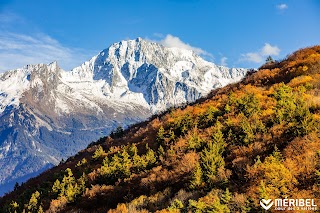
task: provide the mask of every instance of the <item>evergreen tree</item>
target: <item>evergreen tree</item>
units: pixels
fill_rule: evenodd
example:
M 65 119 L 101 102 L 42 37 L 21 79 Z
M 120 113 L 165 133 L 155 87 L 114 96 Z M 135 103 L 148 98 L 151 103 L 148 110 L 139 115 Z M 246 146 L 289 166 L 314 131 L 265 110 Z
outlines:
M 171 142 L 171 143 L 175 141 L 175 134 L 173 130 L 169 130 L 169 142 Z
M 265 182 L 262 180 L 261 180 L 259 188 L 259 191 L 260 199 L 268 199 L 269 197 L 267 194 L 266 185 L 265 187 Z
M 138 154 L 138 149 L 136 145 L 135 144 L 131 144 L 128 149 L 128 153 L 130 156 L 131 157 L 132 157 Z
M 168 208 L 169 212 L 171 210 L 177 210 L 185 208 L 184 207 L 183 203 L 179 200 L 177 199 L 175 199 Z
M 197 163 L 194 169 L 191 182 L 190 184 L 190 188 L 192 189 L 196 189 L 200 188 L 203 184 L 203 178 L 202 180 L 203 173 L 201 167 L 199 163 Z
M 164 148 L 160 145 L 157 152 L 159 159 L 161 162 L 164 161 L 165 157 L 165 152 Z
M 246 201 L 244 206 L 242 206 L 242 213 L 254 213 L 258 211 L 255 211 L 255 205 L 253 200 L 250 196 Z
M 274 60 L 270 55 L 266 58 L 266 62 L 267 64 L 275 62 L 274 61 Z
M 238 100 L 237 101 L 237 109 L 241 112 L 247 117 L 251 117 L 252 115 L 261 111 L 260 102 L 258 98 L 257 98 L 255 94 L 251 93 L 247 93 L 246 95 Z
M 116 130 L 114 136 L 115 134 L 115 137 L 119 138 L 123 136 L 124 134 L 124 129 L 120 126 L 118 126 Z
M 133 166 L 135 169 L 135 170 L 139 172 L 140 171 L 144 170 L 147 166 L 148 164 L 143 157 L 142 157 L 137 154 L 133 156 Z
M 203 180 L 211 186 L 211 187 L 216 183 L 217 179 L 218 170 L 220 167 L 224 167 L 225 163 L 223 158 L 220 152 L 221 148 L 211 142 L 209 142 L 207 147 L 202 151 L 201 156 L 201 163 L 203 170 L 205 180 Z
M 272 155 L 278 162 L 282 162 L 283 158 L 281 153 L 275 144 L 274 150 L 272 154 Z
M 222 203 L 227 204 L 229 204 L 230 200 L 231 202 L 232 195 L 227 187 L 225 191 L 222 195 L 221 198 Z
M 215 143 L 218 149 L 219 147 L 219 153 L 223 153 L 224 151 L 225 143 L 226 145 L 224 138 L 223 139 L 223 134 L 221 130 L 221 123 L 218 121 L 215 126 L 215 131 L 212 136 L 212 142 L 214 145 Z
M 145 160 L 146 160 L 148 169 L 152 167 L 153 167 L 153 166 L 156 162 L 157 160 L 155 152 L 146 145 L 147 153 L 146 151 Z
M 19 208 L 19 204 L 15 201 L 11 201 L 11 202 L 9 206 L 9 212 L 12 213 L 17 213 L 17 212 Z
M 106 154 L 101 145 L 99 145 L 97 149 L 95 151 L 92 157 L 93 159 L 97 159 L 101 157 L 102 156 L 106 155 Z
M 55 193 L 58 193 L 61 189 L 61 184 L 59 180 L 57 179 L 54 183 L 52 187 L 52 191 Z
M 219 175 L 218 173 L 219 169 L 225 170 L 224 169 L 225 163 L 224 159 L 222 155 L 224 151 L 225 146 L 225 142 L 223 136 L 223 135 L 220 129 L 220 123 L 215 124 L 215 131 L 212 136 L 212 140 L 207 143 L 205 147 L 202 151 L 200 155 L 200 164 L 202 169 L 203 175 L 203 181 L 208 184 L 211 188 L 216 183 L 217 183 Z
M 196 150 L 200 148 L 202 146 L 202 142 L 203 142 L 201 138 L 198 133 L 198 129 L 199 128 L 195 127 L 192 132 L 190 137 L 188 140 L 188 149 Z
M 83 173 L 81 177 L 77 180 L 78 185 L 77 186 L 77 194 L 80 194 L 85 191 L 87 179 L 87 177 L 85 173 Z
M 239 115 L 240 119 L 240 124 L 241 132 L 239 136 L 240 140 L 241 143 L 246 145 L 252 143 L 254 140 L 255 139 L 255 135 L 254 128 L 252 124 L 247 117 L 242 114 Z
M 121 168 L 121 172 L 124 177 L 129 177 L 131 173 L 130 170 L 132 166 L 132 165 L 129 154 L 128 154 L 126 150 L 124 150 L 121 154 L 121 164 L 122 162 Z
M 19 187 L 19 183 L 17 181 L 14 186 L 14 191 L 16 191 Z
M 40 193 L 37 191 L 32 194 L 27 207 L 29 211 L 33 212 L 37 210 L 38 206 L 38 200 L 40 196 Z
M 37 213 L 44 213 L 42 206 L 40 205 Z
M 163 127 L 164 126 L 160 126 L 160 127 L 157 134 L 157 139 L 156 137 L 157 142 L 161 145 L 163 145 L 164 140 L 165 136 L 165 131 Z
M 227 103 L 224 108 L 225 113 L 230 113 L 231 111 L 231 106 Z

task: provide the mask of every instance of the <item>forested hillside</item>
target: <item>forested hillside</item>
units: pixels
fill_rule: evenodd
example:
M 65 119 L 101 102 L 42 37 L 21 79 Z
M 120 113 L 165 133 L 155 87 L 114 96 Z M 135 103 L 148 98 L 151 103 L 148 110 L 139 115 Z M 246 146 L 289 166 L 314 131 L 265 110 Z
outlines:
M 1 212 L 163 212 L 262 212 L 259 199 L 292 198 L 320 198 L 320 45 L 297 51 L 280 62 L 272 61 L 264 65 L 256 72 L 249 73 L 243 81 L 214 91 L 209 95 L 195 103 L 170 110 L 160 115 L 155 116 L 148 121 L 135 125 L 124 131 L 120 127 L 109 136 L 101 139 L 65 162 L 20 186 L 15 186 L 15 191 L 0 199 Z

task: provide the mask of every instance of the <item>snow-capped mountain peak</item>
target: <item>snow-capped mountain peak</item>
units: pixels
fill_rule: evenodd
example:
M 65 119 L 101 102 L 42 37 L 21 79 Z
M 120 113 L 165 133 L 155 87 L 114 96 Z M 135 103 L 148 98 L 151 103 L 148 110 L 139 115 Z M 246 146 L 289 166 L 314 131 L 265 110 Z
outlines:
M 130 102 L 130 98 L 124 98 L 127 93 L 140 96 L 142 95 L 152 111 L 155 112 L 164 109 L 169 106 L 188 101 L 193 101 L 201 96 L 206 94 L 212 89 L 240 80 L 247 71 L 244 69 L 231 69 L 213 64 L 204 60 L 192 51 L 176 48 L 168 48 L 154 42 L 137 38 L 138 39 L 118 42 L 112 45 L 95 56 L 90 60 L 75 68 L 68 74 L 70 80 L 72 78 L 87 82 L 104 81 L 104 89 L 103 93 L 112 98 Z M 189 94 L 181 88 L 188 88 L 194 91 L 193 95 Z M 169 93 L 168 88 L 171 89 Z

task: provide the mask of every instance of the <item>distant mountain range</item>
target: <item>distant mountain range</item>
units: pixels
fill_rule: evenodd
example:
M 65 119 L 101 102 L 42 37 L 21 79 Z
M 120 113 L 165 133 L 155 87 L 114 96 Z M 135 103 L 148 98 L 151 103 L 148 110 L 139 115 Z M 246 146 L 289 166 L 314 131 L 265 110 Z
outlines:
M 66 158 L 85 148 L 89 143 L 106 135 L 119 126 L 125 127 L 132 124 L 146 119 L 153 114 L 160 112 L 170 107 L 193 101 L 207 94 L 213 89 L 241 80 L 247 73 L 247 69 L 228 68 L 216 65 L 203 59 L 192 51 L 175 48 L 168 48 L 156 43 L 139 38 L 115 43 L 88 61 L 68 72 L 61 69 L 56 62 L 49 64 L 28 65 L 23 68 L 0 73 L 0 195 L 13 188 L 14 182 L 22 182 L 46 169 L 58 164 L 62 158 Z

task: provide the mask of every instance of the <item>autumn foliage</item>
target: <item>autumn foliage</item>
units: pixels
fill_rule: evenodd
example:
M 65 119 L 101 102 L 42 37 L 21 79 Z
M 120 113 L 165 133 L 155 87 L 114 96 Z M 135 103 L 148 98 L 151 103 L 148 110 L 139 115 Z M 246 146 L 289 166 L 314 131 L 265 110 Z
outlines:
M 0 200 L 1 212 L 133 212 L 261 212 L 259 199 L 290 198 L 320 198 L 320 45 L 299 50 L 280 62 L 271 62 L 262 66 L 258 72 L 251 73 L 241 82 L 214 91 L 206 97 L 193 104 L 172 109 L 145 122 L 133 126 L 128 129 L 101 139 L 62 164 L 25 183 Z

